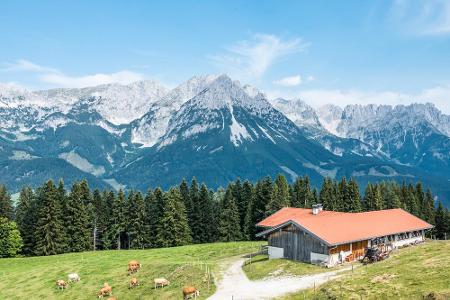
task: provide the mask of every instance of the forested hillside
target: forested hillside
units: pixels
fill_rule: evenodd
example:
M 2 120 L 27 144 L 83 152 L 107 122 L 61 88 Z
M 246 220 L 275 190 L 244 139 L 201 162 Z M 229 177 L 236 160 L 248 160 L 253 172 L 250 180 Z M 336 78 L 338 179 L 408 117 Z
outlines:
M 436 226 L 429 234 L 439 239 L 450 237 L 450 215 L 448 209 L 444 209 L 441 203 L 435 204 L 433 195 L 429 188 L 425 191 L 421 183 L 400 185 L 394 182 L 383 182 L 379 184 L 367 184 L 364 195 L 360 195 L 358 183 L 353 179 L 347 181 L 345 177 L 338 181 L 326 178 L 320 190 L 311 188 L 308 177 L 300 177 L 291 185 L 283 175 L 278 175 L 274 181 L 269 177 L 264 177 L 254 184 L 248 181 L 234 180 L 224 189 L 211 190 L 204 184 L 199 184 L 195 178 L 188 184 L 185 180 L 165 192 L 160 188 L 148 189 L 146 193 L 132 190 L 128 191 L 91 190 L 86 180 L 75 183 L 68 190 L 61 179 L 58 184 L 48 181 L 38 188 L 34 190 L 29 187 L 24 187 L 15 206 L 5 186 L 0 186 L 0 215 L 6 237 L 12 237 L 7 240 L 16 251 L 4 252 L 0 256 L 14 256 L 17 252 L 26 255 L 50 255 L 69 252 L 110 249 L 136 249 L 168 247 L 197 243 L 207 243 L 219 241 L 255 240 L 255 233 L 259 230 L 254 225 L 267 216 L 286 206 L 310 208 L 314 203 L 323 203 L 324 209 L 347 212 L 355 212 L 396 208 L 400 207 Z

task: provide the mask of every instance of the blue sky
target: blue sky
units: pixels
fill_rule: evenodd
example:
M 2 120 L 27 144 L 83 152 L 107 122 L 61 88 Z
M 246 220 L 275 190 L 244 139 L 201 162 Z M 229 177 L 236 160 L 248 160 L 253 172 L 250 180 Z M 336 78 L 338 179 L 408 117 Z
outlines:
M 419 1 L 158 1 L 4 1 L 0 2 L 0 41 L 0 82 L 20 85 L 33 89 L 84 86 L 110 82 L 128 82 L 141 79 L 155 79 L 171 87 L 194 75 L 215 73 L 226 73 L 244 83 L 249 83 L 263 90 L 270 96 L 300 97 L 316 107 L 329 102 L 341 105 L 352 103 L 388 103 L 433 102 L 440 108 L 450 114 L 450 1 L 440 0 Z

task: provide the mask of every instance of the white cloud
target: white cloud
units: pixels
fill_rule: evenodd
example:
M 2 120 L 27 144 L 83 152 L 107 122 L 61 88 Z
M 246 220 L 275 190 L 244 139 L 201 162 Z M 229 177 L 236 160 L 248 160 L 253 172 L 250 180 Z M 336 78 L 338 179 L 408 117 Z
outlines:
M 295 75 L 293 76 L 285 77 L 278 80 L 275 80 L 273 83 L 277 85 L 289 87 L 296 86 L 300 85 L 302 83 L 302 79 L 300 75 Z
M 284 40 L 274 35 L 264 34 L 254 34 L 252 39 L 238 42 L 226 49 L 226 53 L 221 55 L 210 56 L 213 62 L 230 73 L 235 76 L 246 78 L 259 78 L 278 60 L 288 55 L 303 51 L 310 45 L 297 38 Z
M 434 103 L 443 113 L 450 114 L 450 83 L 422 90 L 417 93 L 405 93 L 393 91 L 367 91 L 355 89 L 338 89 L 328 90 L 322 89 L 306 90 L 294 92 L 278 91 L 267 91 L 269 98 L 283 97 L 286 98 L 300 98 L 310 105 L 317 108 L 327 104 L 333 104 L 343 107 L 350 104 L 358 104 L 362 105 L 373 104 L 396 105 L 402 104 L 407 105 L 413 103 L 425 103 L 429 102 Z
M 405 31 L 421 35 L 445 35 L 450 34 L 450 1 L 446 0 L 419 0 L 415 1 L 401 0 L 394 1 L 391 11 L 391 21 L 405 30 Z
M 42 82 L 54 85 L 60 87 L 79 87 L 96 86 L 96 85 L 113 83 L 126 84 L 145 79 L 142 75 L 138 73 L 126 70 L 121 71 L 109 74 L 100 73 L 80 76 L 71 76 L 64 73 L 57 69 L 44 66 L 23 59 L 19 59 L 14 63 L 7 63 L 5 68 L 0 69 L 0 71 L 7 72 L 28 72 L 37 74 L 37 79 Z

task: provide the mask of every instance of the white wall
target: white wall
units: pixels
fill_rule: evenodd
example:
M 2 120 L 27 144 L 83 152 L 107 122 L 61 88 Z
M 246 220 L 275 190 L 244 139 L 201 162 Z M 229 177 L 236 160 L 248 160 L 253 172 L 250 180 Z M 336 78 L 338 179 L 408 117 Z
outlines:
M 408 244 L 412 244 L 421 242 L 424 240 L 423 237 L 424 236 L 416 236 L 418 237 L 413 237 L 405 239 L 392 242 L 392 243 L 395 248 L 403 246 Z
M 284 257 L 284 249 L 282 248 L 270 246 L 268 246 L 268 251 L 269 259 L 285 258 Z
M 329 259 L 329 255 L 317 253 L 311 252 L 310 254 L 311 258 L 310 259 L 311 263 L 317 263 L 315 264 L 321 263 L 323 262 L 328 263 Z

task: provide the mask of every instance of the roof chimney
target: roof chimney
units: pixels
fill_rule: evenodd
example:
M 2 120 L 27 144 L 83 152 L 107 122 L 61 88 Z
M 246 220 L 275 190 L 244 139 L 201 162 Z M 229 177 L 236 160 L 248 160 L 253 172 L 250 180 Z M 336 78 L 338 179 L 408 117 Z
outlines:
M 314 204 L 312 207 L 312 211 L 313 215 L 318 215 L 323 209 L 323 208 L 322 204 Z

